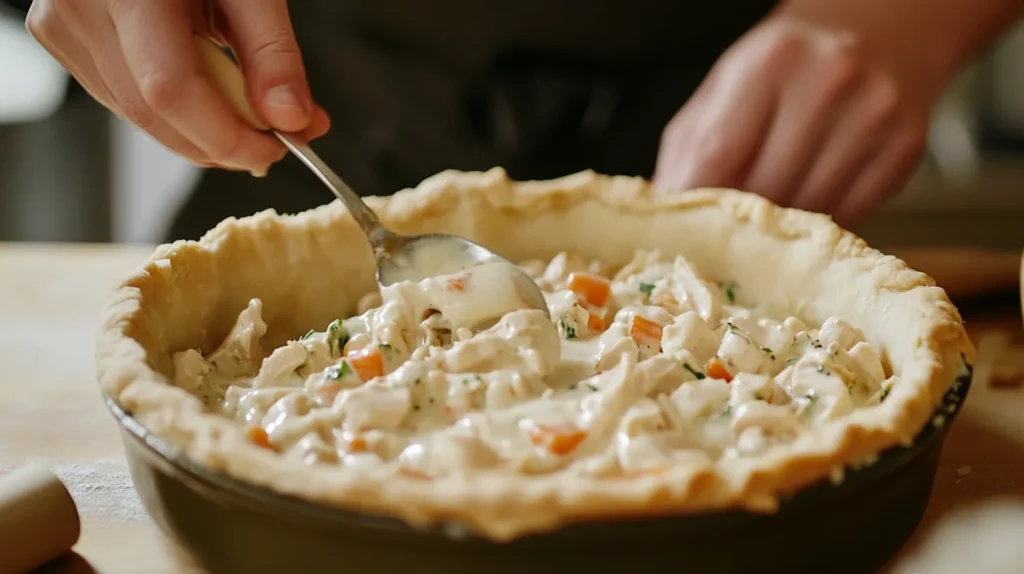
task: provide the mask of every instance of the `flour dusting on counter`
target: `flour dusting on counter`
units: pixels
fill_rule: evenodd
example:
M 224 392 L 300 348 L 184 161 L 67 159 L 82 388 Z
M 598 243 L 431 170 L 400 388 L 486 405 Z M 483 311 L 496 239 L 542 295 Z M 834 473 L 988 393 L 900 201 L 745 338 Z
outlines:
M 54 472 L 65 485 L 71 494 L 82 517 L 97 522 L 126 522 L 146 519 L 146 512 L 135 490 L 125 462 L 111 459 L 95 461 L 60 464 L 54 468 Z

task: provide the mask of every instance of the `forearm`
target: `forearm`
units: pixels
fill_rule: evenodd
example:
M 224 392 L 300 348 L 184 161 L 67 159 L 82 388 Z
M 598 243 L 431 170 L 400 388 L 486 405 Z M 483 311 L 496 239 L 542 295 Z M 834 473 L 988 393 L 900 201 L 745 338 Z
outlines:
M 921 83 L 921 88 L 937 94 L 955 73 L 967 62 L 974 57 L 1024 12 L 1024 0 L 785 0 L 776 12 L 777 16 L 788 16 L 826 26 L 850 30 L 863 42 L 864 49 L 877 55 L 880 60 L 890 62 L 897 74 L 909 74 Z

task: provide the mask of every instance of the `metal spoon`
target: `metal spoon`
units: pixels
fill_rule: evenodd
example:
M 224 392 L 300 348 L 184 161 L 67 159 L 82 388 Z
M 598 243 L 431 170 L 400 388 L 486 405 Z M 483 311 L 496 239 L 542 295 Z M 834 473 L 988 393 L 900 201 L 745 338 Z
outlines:
M 474 242 L 458 236 L 443 234 L 401 235 L 393 232 L 381 224 L 377 216 L 347 184 L 307 145 L 289 135 L 269 128 L 253 110 L 246 95 L 244 78 L 227 47 L 221 46 L 207 38 L 196 36 L 196 43 L 211 78 L 221 89 L 235 109 L 254 127 L 272 133 L 320 179 L 346 207 L 362 229 L 373 249 L 377 266 L 377 282 L 382 287 L 403 281 L 420 281 L 427 278 L 454 273 L 488 263 L 507 263 L 520 292 L 528 305 L 549 315 L 547 305 L 541 290 L 525 272 L 502 257 Z

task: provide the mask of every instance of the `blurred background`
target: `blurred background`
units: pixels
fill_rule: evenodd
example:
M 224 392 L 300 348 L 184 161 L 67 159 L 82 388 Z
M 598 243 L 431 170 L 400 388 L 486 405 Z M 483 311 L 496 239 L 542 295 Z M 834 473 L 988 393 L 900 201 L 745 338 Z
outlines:
M 170 153 L 134 127 L 115 118 L 80 89 L 25 31 L 22 15 L 0 11 L 0 241 L 95 242 L 153 243 L 163 238 L 172 217 L 197 175 L 197 169 Z M 961 75 L 935 111 L 928 152 L 909 188 L 857 231 L 877 247 L 919 245 L 964 245 L 1019 248 L 1024 242 L 1024 24 L 1020 24 L 977 63 Z

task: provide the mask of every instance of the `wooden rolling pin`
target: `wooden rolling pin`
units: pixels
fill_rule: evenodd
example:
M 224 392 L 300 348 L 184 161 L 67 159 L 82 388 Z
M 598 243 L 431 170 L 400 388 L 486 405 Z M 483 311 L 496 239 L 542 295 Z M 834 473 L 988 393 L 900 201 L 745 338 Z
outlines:
M 22 574 L 40 566 L 68 552 L 78 540 L 80 533 L 80 519 L 74 502 L 70 494 L 58 478 L 44 466 L 28 466 L 0 476 L 0 574 Z
M 911 248 L 886 250 L 903 260 L 912 268 L 929 275 L 945 290 L 951 299 L 959 300 L 1005 292 L 1018 292 L 1024 284 L 1024 262 L 1021 251 L 999 251 L 961 247 L 937 247 L 933 248 Z

